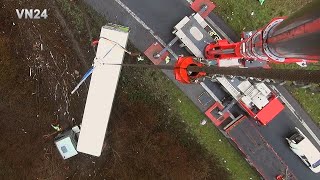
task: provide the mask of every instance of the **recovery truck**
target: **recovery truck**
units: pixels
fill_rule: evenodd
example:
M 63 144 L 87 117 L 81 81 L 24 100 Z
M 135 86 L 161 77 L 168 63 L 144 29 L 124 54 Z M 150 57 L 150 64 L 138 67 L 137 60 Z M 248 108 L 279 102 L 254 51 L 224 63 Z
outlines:
M 206 72 L 200 69 L 204 67 L 226 67 L 249 68 L 269 68 L 268 63 L 296 63 L 300 65 L 305 65 L 308 63 L 316 63 L 320 58 L 319 48 L 320 32 L 320 14 L 317 8 L 320 2 L 315 2 L 310 4 L 289 18 L 283 17 L 275 18 L 264 27 L 256 31 L 243 32 L 241 41 L 233 43 L 225 39 L 221 39 L 206 22 L 201 16 L 206 10 L 209 5 L 204 4 L 199 12 L 184 18 L 174 27 L 175 31 L 173 32 L 188 50 L 195 56 L 179 57 L 175 65 L 175 76 L 177 80 L 183 83 L 188 83 L 199 82 L 204 77 L 209 76 L 222 85 L 224 89 L 228 92 L 249 115 L 260 122 L 261 124 L 266 125 L 278 114 L 285 108 L 274 92 L 262 82 L 256 83 L 249 80 L 237 77 L 228 78 L 224 76 L 213 76 Z M 199 71 L 193 71 L 198 68 Z M 211 34 L 215 35 L 214 39 Z M 231 108 L 227 106 L 224 108 Z
M 173 33 L 176 37 L 162 49 L 150 46 L 145 52 L 148 58 L 159 64 L 159 58 L 163 56 L 174 43 L 181 41 L 180 47 L 185 47 L 192 56 L 178 56 L 174 66 L 175 79 L 184 84 L 199 83 L 215 102 L 204 112 L 211 120 L 231 141 L 243 154 L 248 162 L 266 179 L 297 179 L 293 173 L 263 137 L 257 128 L 257 124 L 252 121 L 250 116 L 262 124 L 267 126 L 285 107 L 276 95 L 264 82 L 264 77 L 275 77 L 280 79 L 309 81 L 310 74 L 319 72 L 308 73 L 287 70 L 284 74 L 271 74 L 267 73 L 279 71 L 269 71 L 269 63 L 296 63 L 302 66 L 308 63 L 316 63 L 320 58 L 319 44 L 320 36 L 320 13 L 316 7 L 320 7 L 319 1 L 309 5 L 289 18 L 283 17 L 273 19 L 268 25 L 256 31 L 242 33 L 242 41 L 234 43 L 222 38 L 214 27 L 209 25 L 205 17 L 212 8 L 211 2 L 204 0 L 197 0 L 192 3 L 191 8 L 197 6 L 198 12 L 182 19 L 174 28 Z M 261 78 L 259 82 L 255 82 L 241 76 L 248 75 L 248 67 L 255 74 L 251 76 Z M 246 111 L 249 116 L 239 113 L 236 104 Z M 223 95 L 216 86 L 217 82 L 227 95 Z
M 197 66 L 238 67 L 246 68 L 258 67 L 262 67 L 266 66 L 266 62 L 259 61 L 255 61 L 225 54 L 213 54 L 221 51 L 225 53 L 235 52 L 235 49 L 225 49 L 213 48 L 213 46 L 217 46 L 215 43 L 222 45 L 227 43 L 227 40 L 221 40 L 221 38 L 218 34 L 205 20 L 201 15 L 206 10 L 208 5 L 205 5 L 200 11 L 189 16 L 184 17 L 174 28 L 173 33 L 176 37 L 168 44 L 172 45 L 179 40 L 181 41 L 181 46 L 185 48 L 196 57 L 179 57 L 176 63 L 174 72 L 177 80 L 183 83 L 188 83 L 199 82 L 200 79 L 208 75 L 204 72 L 190 73 L 186 70 L 190 66 Z M 220 114 L 227 113 L 230 115 L 229 109 L 231 109 L 236 103 L 252 117 L 262 124 L 267 125 L 278 114 L 284 109 L 284 107 L 276 95 L 265 83 L 261 82 L 256 83 L 247 79 L 241 79 L 236 77 L 230 78 L 223 76 L 218 76 L 220 77 L 210 78 L 222 85 L 223 89 L 235 100 L 226 105 L 218 104 L 220 105 L 215 107 L 223 107 L 217 112 Z M 212 122 L 220 123 L 215 118 L 211 117 Z M 207 85 L 205 81 L 200 84 L 204 87 Z M 163 51 L 156 55 L 157 58 Z M 235 47 L 233 44 L 229 47 Z M 214 91 L 209 93 L 213 95 Z

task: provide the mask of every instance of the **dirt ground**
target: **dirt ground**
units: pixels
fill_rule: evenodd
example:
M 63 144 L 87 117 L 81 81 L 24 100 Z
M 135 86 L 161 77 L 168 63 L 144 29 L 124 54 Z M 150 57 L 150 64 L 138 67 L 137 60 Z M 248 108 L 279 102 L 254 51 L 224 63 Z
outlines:
M 140 88 L 135 84 L 125 83 L 121 77 L 105 141 L 105 145 L 101 157 L 97 158 L 81 154 L 68 160 L 62 160 L 53 143 L 54 135 L 46 137 L 56 131 L 49 125 L 57 120 L 65 130 L 73 125 L 81 123 L 88 85 L 82 86 L 76 95 L 70 95 L 71 90 L 81 78 L 94 56 L 93 50 L 90 46 L 90 33 L 85 31 L 78 33 L 63 15 L 56 2 L 38 1 L 17 1 L 3 0 L 0 3 L 0 128 L 0 179 L 139 179 L 228 179 L 227 174 L 223 168 L 216 165 L 214 158 L 210 156 L 202 149 L 198 143 L 186 134 L 176 133 L 177 127 L 168 127 L 165 122 L 169 120 L 165 112 L 157 110 L 161 105 L 161 101 L 144 101 L 148 96 L 133 99 L 129 97 L 133 88 Z M 15 8 L 31 8 L 48 9 L 48 20 L 18 20 Z M 124 68 L 122 72 L 123 76 L 131 76 L 133 72 Z M 79 3 L 76 1 L 68 1 L 68 3 Z

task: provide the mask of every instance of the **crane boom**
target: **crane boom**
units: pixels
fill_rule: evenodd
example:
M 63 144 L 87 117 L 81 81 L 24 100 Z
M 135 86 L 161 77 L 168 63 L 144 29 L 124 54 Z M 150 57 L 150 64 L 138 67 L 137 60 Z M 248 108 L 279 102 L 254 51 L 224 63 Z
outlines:
M 318 0 L 309 4 L 288 18 L 283 17 L 275 18 L 264 27 L 254 32 L 250 32 L 249 34 L 244 33 L 242 41 L 235 43 L 230 43 L 225 40 L 220 40 L 216 43 L 212 43 L 207 46 L 205 50 L 205 58 L 210 59 L 237 58 L 242 58 L 256 60 L 269 61 L 275 63 L 291 63 L 306 60 L 312 62 L 320 59 L 320 50 L 319 52 L 320 44 L 320 13 L 319 9 L 320 5 L 320 1 Z

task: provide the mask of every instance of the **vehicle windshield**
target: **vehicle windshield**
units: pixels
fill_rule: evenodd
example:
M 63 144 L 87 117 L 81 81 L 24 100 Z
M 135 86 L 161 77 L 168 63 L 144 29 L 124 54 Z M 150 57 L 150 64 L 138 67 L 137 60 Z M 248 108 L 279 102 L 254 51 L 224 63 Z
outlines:
M 294 135 L 290 137 L 290 141 L 291 140 L 296 144 L 297 144 L 303 140 L 305 138 L 298 133 L 296 134 L 294 134 Z
M 311 166 L 314 168 L 315 168 L 319 166 L 320 166 L 320 159 Z

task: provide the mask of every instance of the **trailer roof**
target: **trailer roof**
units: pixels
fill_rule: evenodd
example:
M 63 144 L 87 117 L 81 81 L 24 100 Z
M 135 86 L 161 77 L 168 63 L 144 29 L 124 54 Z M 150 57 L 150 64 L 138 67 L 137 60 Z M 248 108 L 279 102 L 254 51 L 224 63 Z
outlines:
M 122 47 L 125 47 L 127 43 L 129 33 L 128 28 L 115 26 L 105 26 L 102 27 L 96 56 L 90 84 L 83 116 L 82 125 L 78 143 L 77 150 L 81 152 L 96 156 L 100 156 L 110 115 L 120 73 L 122 67 L 118 65 L 107 65 L 110 64 L 122 64 L 125 51 Z

